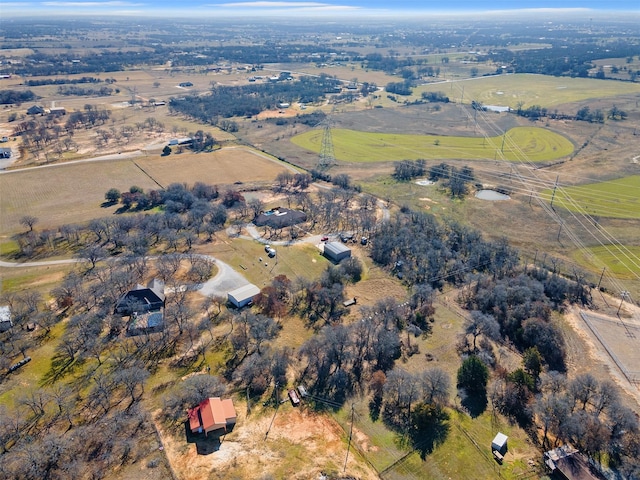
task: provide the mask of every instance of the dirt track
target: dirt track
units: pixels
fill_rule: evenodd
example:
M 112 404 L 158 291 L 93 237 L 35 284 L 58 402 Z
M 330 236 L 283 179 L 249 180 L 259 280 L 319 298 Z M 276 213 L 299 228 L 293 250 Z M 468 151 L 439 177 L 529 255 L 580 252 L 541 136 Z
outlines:
M 567 322 L 580 338 L 587 346 L 586 354 L 591 362 L 595 362 L 605 366 L 611 380 L 618 384 L 637 404 L 635 408 L 640 407 L 640 391 L 639 386 L 631 383 L 625 376 L 608 351 L 607 353 L 607 348 L 621 361 L 629 365 L 629 362 L 633 362 L 623 350 L 622 346 L 614 342 L 610 342 L 603 344 L 585 322 L 580 315 L 580 310 L 576 307 L 571 307 L 564 316 Z M 640 328 L 640 309 L 631 305 L 626 305 L 625 307 L 631 315 L 623 320 L 627 325 L 632 325 L 636 328 Z M 598 313 L 597 316 L 612 322 L 620 323 L 620 320 L 614 316 L 608 316 Z M 636 364 L 635 369 L 639 368 Z

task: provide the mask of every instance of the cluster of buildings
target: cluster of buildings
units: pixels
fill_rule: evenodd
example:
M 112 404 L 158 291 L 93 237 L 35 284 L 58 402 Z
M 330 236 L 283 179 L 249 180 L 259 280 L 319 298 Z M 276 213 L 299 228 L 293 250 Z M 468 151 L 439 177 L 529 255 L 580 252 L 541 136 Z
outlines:
M 26 113 L 29 115 L 66 115 L 66 108 L 62 107 L 57 107 L 53 106 L 49 108 L 46 108 L 39 105 L 33 105 L 27 109 Z

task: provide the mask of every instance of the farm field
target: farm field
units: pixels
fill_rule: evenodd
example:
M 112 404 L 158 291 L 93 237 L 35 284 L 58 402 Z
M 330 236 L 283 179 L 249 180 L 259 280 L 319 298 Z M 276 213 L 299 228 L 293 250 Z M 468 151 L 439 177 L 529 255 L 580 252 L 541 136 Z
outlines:
M 627 219 L 640 219 L 640 175 L 633 175 L 614 180 L 590 184 L 564 187 L 557 190 L 555 196 L 554 205 L 564 208 L 572 212 L 578 212 L 593 216 Z M 547 189 L 541 192 L 542 197 L 551 199 L 552 191 Z
M 519 127 L 508 130 L 503 146 L 503 136 L 489 138 L 428 135 L 408 135 L 365 132 L 343 129 L 331 130 L 336 159 L 346 162 L 371 162 L 424 159 L 454 159 L 483 160 L 495 158 L 501 149 L 506 160 L 521 161 L 525 156 L 528 161 L 541 162 L 561 158 L 572 153 L 573 145 L 568 139 L 552 131 L 537 127 Z M 312 130 L 290 139 L 295 145 L 320 153 L 324 130 Z
M 577 250 L 573 255 L 574 260 L 584 267 L 589 269 L 593 269 L 593 263 L 587 256 L 594 256 L 601 264 L 605 266 L 609 273 L 621 279 L 632 279 L 640 277 L 640 264 L 637 260 L 640 256 L 640 246 L 612 245 L 604 245 L 606 246 L 590 247 L 585 251 Z
M 26 214 L 39 218 L 39 228 L 48 228 L 68 223 L 82 223 L 97 217 L 113 214 L 117 207 L 101 208 L 105 192 L 110 188 L 116 188 L 122 191 L 128 190 L 134 184 L 146 190 L 159 188 L 177 182 L 192 184 L 198 181 L 220 185 L 242 181 L 246 183 L 271 181 L 286 168 L 284 164 L 247 148 L 231 148 L 209 153 L 169 155 L 163 158 L 159 155 L 129 159 L 60 164 L 36 168 L 10 171 L 0 174 L 0 214 L 2 218 L 2 230 L 4 234 L 20 231 L 19 219 Z
M 443 82 L 423 85 L 414 90 L 414 96 L 420 97 L 422 92 L 443 92 L 453 100 L 459 100 L 464 92 L 465 104 L 475 100 L 487 105 L 495 105 L 508 106 L 515 109 L 521 101 L 524 108 L 536 105 L 548 108 L 562 104 L 592 99 L 600 99 L 628 94 L 640 94 L 640 84 L 624 82 L 582 78 L 557 77 L 531 74 L 513 74 L 467 79 L 457 83 L 449 82 Z
M 237 182 L 249 183 L 271 181 L 280 173 L 291 167 L 267 155 L 245 147 L 230 147 L 212 152 L 171 154 L 165 157 L 154 157 L 150 156 L 135 161 L 139 166 L 164 187 L 175 182 L 181 183 L 185 182 L 191 184 L 197 181 L 214 185 L 228 185 Z
M 97 217 L 112 214 L 117 207 L 106 209 L 99 207 L 104 200 L 104 193 L 111 187 L 127 191 L 131 185 L 137 185 L 144 189 L 158 188 L 157 184 L 147 176 L 130 160 L 118 160 L 118 161 L 71 163 L 38 168 L 11 171 L 0 174 L 0 214 L 3 223 L 2 228 L 3 234 L 9 234 L 20 230 L 19 219 L 26 214 L 39 218 L 39 228 L 49 228 L 69 223 L 82 223 Z

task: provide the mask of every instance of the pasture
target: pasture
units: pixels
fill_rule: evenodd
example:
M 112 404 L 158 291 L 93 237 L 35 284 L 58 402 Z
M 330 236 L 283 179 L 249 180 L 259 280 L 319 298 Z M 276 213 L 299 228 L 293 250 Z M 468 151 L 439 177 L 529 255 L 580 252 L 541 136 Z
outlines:
M 429 160 L 440 159 L 489 160 L 503 157 L 511 161 L 521 161 L 525 156 L 527 161 L 542 162 L 561 158 L 572 153 L 573 145 L 568 139 L 547 129 L 535 127 L 518 127 L 509 130 L 505 135 L 493 137 L 471 137 L 375 133 L 343 129 L 335 129 L 331 131 L 336 159 L 345 162 L 373 162 L 424 159 Z M 324 130 L 315 129 L 293 137 L 291 141 L 296 145 L 315 152 L 320 152 Z
M 160 188 L 175 182 L 192 184 L 198 181 L 218 185 L 232 184 L 238 181 L 246 183 L 269 182 L 287 168 L 283 163 L 248 148 L 228 148 L 209 153 L 192 153 L 174 154 L 162 158 L 159 154 L 136 158 L 59 164 L 28 169 L 8 171 L 0 174 L 0 214 L 3 234 L 9 234 L 22 230 L 18 220 L 26 214 L 39 218 L 38 228 L 51 228 L 70 223 L 82 223 L 98 217 L 113 214 L 117 207 L 101 208 L 105 192 L 112 187 L 126 192 L 133 184 L 147 190 Z
M 626 219 L 640 219 L 640 175 L 633 175 L 613 180 L 597 183 L 565 187 L 557 189 L 554 200 L 554 206 L 558 206 L 573 212 L 579 212 L 593 216 Z M 544 198 L 551 199 L 552 190 L 545 190 L 540 193 Z
M 457 101 L 464 97 L 464 103 L 470 103 L 473 99 L 487 105 L 495 105 L 508 106 L 515 110 L 521 101 L 524 109 L 534 105 L 549 108 L 563 104 L 593 99 L 613 98 L 621 95 L 636 94 L 640 95 L 640 84 L 627 82 L 581 78 L 558 77 L 529 74 L 514 74 L 480 77 L 452 82 L 440 82 L 420 86 L 414 90 L 414 96 L 419 98 L 423 92 L 436 92 L 440 91 Z
M 591 269 L 594 267 L 591 258 L 595 257 L 599 263 L 606 267 L 607 271 L 612 274 L 621 279 L 632 279 L 640 277 L 640 246 L 632 246 L 604 245 L 606 246 L 589 247 L 586 251 L 578 250 L 574 252 L 573 257 L 577 263 L 586 268 Z

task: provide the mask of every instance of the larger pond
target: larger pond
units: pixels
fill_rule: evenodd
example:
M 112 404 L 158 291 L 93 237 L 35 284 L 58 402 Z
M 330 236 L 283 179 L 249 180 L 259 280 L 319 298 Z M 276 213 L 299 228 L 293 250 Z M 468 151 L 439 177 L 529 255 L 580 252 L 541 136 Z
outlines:
M 511 197 L 508 195 L 492 190 L 484 189 L 486 190 L 480 190 L 476 193 L 475 197 L 483 200 L 496 201 L 509 200 Z

